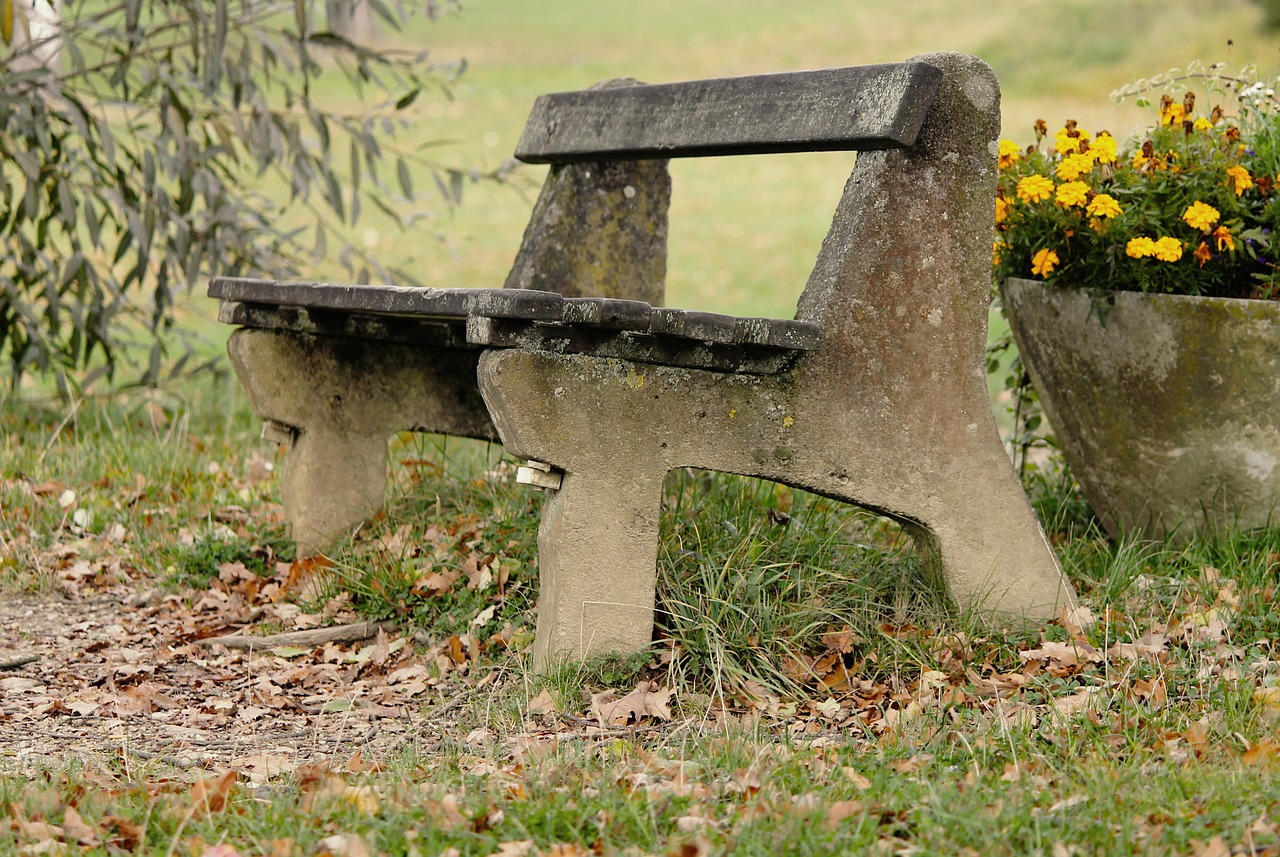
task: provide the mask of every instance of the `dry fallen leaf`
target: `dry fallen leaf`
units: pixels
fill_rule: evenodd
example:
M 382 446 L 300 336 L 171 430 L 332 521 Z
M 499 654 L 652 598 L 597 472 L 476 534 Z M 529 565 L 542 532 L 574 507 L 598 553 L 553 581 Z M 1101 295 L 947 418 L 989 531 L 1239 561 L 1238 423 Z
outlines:
M 632 721 L 637 722 L 646 717 L 650 717 L 656 720 L 669 720 L 671 715 L 668 705 L 672 694 L 670 690 L 657 687 L 654 683 L 642 680 L 633 691 L 620 698 L 614 699 L 614 690 L 592 695 L 591 713 L 601 724 L 618 725 L 626 725 Z
M 96 844 L 97 838 L 96 830 L 85 822 L 74 806 L 68 805 L 65 810 L 62 825 L 64 833 L 69 840 L 75 840 L 79 845 L 90 846 Z
M 359 836 L 355 834 L 337 834 L 325 838 L 319 842 L 315 854 L 319 857 L 370 857 L 373 853 L 366 842 Z
M 863 804 L 858 800 L 836 801 L 828 806 L 826 824 L 827 828 L 833 830 L 838 828 L 844 819 L 863 813 Z
M 527 707 L 526 714 L 529 715 L 551 714 L 560 712 L 560 708 L 548 690 L 544 689 L 529 702 Z
M 233 846 L 225 843 L 221 843 L 204 850 L 199 857 L 242 857 L 241 853 Z
M 1046 641 L 1037 649 L 1019 652 L 1019 657 L 1025 661 L 1034 660 L 1047 660 L 1050 666 L 1073 667 L 1088 663 L 1095 663 L 1103 661 L 1103 655 L 1091 645 L 1080 641 L 1067 643 Z
M 201 778 L 193 784 L 190 794 L 192 815 L 211 814 L 222 811 L 226 806 L 228 798 L 235 785 L 237 777 L 235 770 L 229 770 L 215 778 Z

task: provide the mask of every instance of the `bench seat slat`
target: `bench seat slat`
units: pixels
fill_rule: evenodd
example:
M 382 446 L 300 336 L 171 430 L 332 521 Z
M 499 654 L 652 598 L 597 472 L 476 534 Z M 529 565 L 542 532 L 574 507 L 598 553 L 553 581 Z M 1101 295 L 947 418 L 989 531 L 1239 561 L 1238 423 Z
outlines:
M 928 63 L 910 62 L 664 84 L 630 86 L 543 95 L 537 99 L 515 153 L 518 159 L 533 163 L 549 163 L 836 150 L 872 150 L 913 145 L 941 80 L 941 71 Z
M 409 315 L 421 317 L 462 318 L 475 313 L 501 318 L 516 318 L 557 321 L 563 316 L 564 298 L 558 294 L 536 290 L 492 288 L 480 289 L 434 289 L 381 285 L 345 285 L 324 283 L 279 281 L 242 278 L 215 278 L 210 282 L 209 295 L 223 300 L 282 306 L 295 306 L 379 315 Z
M 416 318 L 404 316 L 378 316 L 286 306 L 278 306 L 226 301 L 219 308 L 219 322 L 250 328 L 286 331 L 323 336 L 361 339 L 422 347 L 472 349 L 476 347 L 466 341 L 465 318 Z
M 467 321 L 466 337 L 473 345 L 494 348 L 511 348 L 559 354 L 584 354 L 658 365 L 754 375 L 772 375 L 783 371 L 794 362 L 798 352 L 792 350 L 707 342 L 631 331 L 614 331 L 598 328 L 472 316 Z
M 649 303 L 643 301 L 609 298 L 570 298 L 565 301 L 562 322 L 566 324 L 591 326 L 616 330 L 644 331 L 649 329 L 654 309 Z

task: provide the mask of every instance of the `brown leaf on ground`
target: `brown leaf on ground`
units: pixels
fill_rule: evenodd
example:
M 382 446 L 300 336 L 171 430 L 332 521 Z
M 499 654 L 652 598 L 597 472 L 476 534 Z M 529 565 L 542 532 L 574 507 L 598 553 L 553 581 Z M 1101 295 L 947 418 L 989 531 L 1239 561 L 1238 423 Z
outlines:
M 234 846 L 225 843 L 221 843 L 208 848 L 201 853 L 200 857 L 242 857 L 241 853 Z
M 229 770 L 214 778 L 201 778 L 193 784 L 190 794 L 192 815 L 212 814 L 220 812 L 225 808 L 229 797 L 236 783 L 237 775 L 234 770 Z
M 574 843 L 558 843 L 552 845 L 543 852 L 543 857 L 590 857 L 593 852 L 580 844 Z
M 1037 649 L 1019 652 L 1019 657 L 1025 661 L 1035 660 L 1047 662 L 1049 668 L 1068 668 L 1077 667 L 1090 663 L 1097 663 L 1103 660 L 1103 654 L 1087 643 L 1078 641 L 1065 643 L 1061 642 L 1046 641 Z
M 93 846 L 97 844 L 97 831 L 90 825 L 85 822 L 74 806 L 68 805 L 65 809 L 62 826 L 64 833 L 69 840 L 73 840 L 83 846 Z
M 858 800 L 836 801 L 828 806 L 826 820 L 826 827 L 831 830 L 837 829 L 845 819 L 863 813 L 863 804 Z
M 591 714 L 602 724 L 621 726 L 650 717 L 656 720 L 669 720 L 671 715 L 668 705 L 672 694 L 670 690 L 657 687 L 653 682 L 641 681 L 633 691 L 620 698 L 615 698 L 616 692 L 611 690 L 592 695 Z
M 325 838 L 318 843 L 316 853 L 317 857 L 371 857 L 373 852 L 363 838 L 355 834 L 337 834 Z

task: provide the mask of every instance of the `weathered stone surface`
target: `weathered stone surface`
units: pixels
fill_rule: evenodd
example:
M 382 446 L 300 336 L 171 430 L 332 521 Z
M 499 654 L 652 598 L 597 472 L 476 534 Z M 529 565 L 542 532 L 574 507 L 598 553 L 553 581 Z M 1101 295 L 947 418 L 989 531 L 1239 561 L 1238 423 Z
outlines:
M 386 448 L 389 437 L 397 431 L 414 430 L 491 440 L 497 437 L 476 387 L 476 350 L 438 349 L 244 328 L 235 332 L 228 343 L 229 356 L 257 417 L 297 429 L 296 440 L 286 462 L 281 491 L 285 515 L 301 556 L 322 551 L 347 534 L 383 505 L 387 470 Z
M 508 288 L 552 290 L 568 297 L 608 297 L 640 300 L 659 307 L 664 301 L 668 220 L 671 184 L 665 160 L 594 162 L 552 166 L 535 207 L 512 269 L 504 285 Z
M 990 265 L 990 223 L 999 114 L 998 83 L 988 67 L 972 57 L 938 54 L 915 58 L 943 69 L 944 80 L 915 147 L 860 155 L 799 306 L 798 318 L 820 324 L 822 342 L 782 375 L 756 377 L 584 356 L 487 351 L 479 363 L 480 386 L 504 442 L 514 454 L 552 463 L 565 471 L 562 491 L 551 500 L 540 534 L 540 567 L 546 599 L 540 608 L 536 661 L 647 645 L 651 628 L 631 624 L 652 607 L 660 481 L 670 468 L 688 466 L 760 476 L 877 510 L 910 525 L 920 535 L 922 559 L 933 559 L 952 599 L 999 622 L 1042 620 L 1074 599 L 1013 472 L 998 436 L 985 383 L 985 347 Z M 619 534 L 599 544 L 594 533 Z
M 926 116 L 940 76 L 937 69 L 927 64 L 907 62 L 639 86 L 623 94 L 614 87 L 544 95 L 538 98 L 515 153 L 519 159 L 535 163 L 752 154 L 804 151 L 867 150 L 912 145 Z
M 1173 532 L 1184 538 L 1207 526 L 1273 526 L 1280 493 L 1280 307 L 1273 302 L 1114 292 L 1097 306 L 1086 292 L 1049 287 L 1035 281 L 1011 280 L 1001 289 L 1017 344 L 1082 493 L 1113 538 L 1132 534 L 1159 539 Z

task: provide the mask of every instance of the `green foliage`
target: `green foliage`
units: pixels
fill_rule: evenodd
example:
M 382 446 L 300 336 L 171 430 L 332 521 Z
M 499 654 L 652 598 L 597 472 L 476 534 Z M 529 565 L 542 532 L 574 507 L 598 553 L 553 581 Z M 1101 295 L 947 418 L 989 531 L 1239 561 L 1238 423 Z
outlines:
M 1262 9 L 1264 14 L 1263 21 L 1264 26 L 1270 30 L 1280 30 L 1280 0 L 1254 0 L 1254 3 Z
M 293 544 L 285 539 L 279 529 L 262 533 L 258 539 L 243 539 L 223 528 L 202 533 L 189 544 L 178 547 L 171 552 L 169 567 L 176 582 L 195 587 L 207 587 L 211 581 L 219 575 L 220 566 L 227 563 L 242 563 L 249 571 L 265 576 L 274 572 L 274 561 L 287 558 L 293 554 Z
M 385 266 L 339 232 L 370 206 L 403 227 L 417 217 L 410 165 L 430 170 L 446 204 L 457 202 L 465 179 L 461 172 L 437 167 L 395 141 L 411 105 L 423 90 L 442 91 L 455 69 L 432 67 L 425 54 L 367 48 L 325 30 L 311 19 L 310 4 L 212 0 L 124 1 L 64 4 L 53 36 L 21 39 L 0 63 L 0 353 L 8 358 L 14 382 L 31 373 L 54 374 L 62 388 L 88 385 L 126 362 L 146 384 L 181 368 L 190 355 L 175 350 L 175 298 L 213 274 L 291 276 L 313 259 L 336 257 L 355 280 L 415 281 L 408 271 Z M 385 23 L 396 29 L 406 20 L 405 5 L 435 16 L 440 4 L 426 0 L 413 4 L 371 4 Z M 344 74 L 353 95 L 322 99 L 321 77 Z
M 860 662 L 876 645 L 880 623 L 904 621 L 927 622 L 944 612 L 940 599 L 928 587 L 913 555 L 903 553 L 903 536 L 896 526 L 855 508 L 767 482 L 704 472 L 678 471 L 670 477 L 664 511 L 658 586 L 658 627 L 678 654 L 673 670 L 718 694 L 762 686 L 773 692 L 791 694 L 820 677 L 813 662 L 833 647 L 827 634 L 848 631 L 848 663 Z M 896 655 L 873 656 L 871 662 L 885 668 Z
M 1001 144 L 997 210 L 996 277 L 1037 277 L 1068 287 L 1246 298 L 1280 297 L 1280 274 L 1276 264 L 1280 243 L 1280 205 L 1274 192 L 1280 117 L 1271 91 L 1244 73 L 1233 78 L 1216 65 L 1144 81 L 1119 93 L 1120 97 L 1162 90 L 1159 123 L 1119 152 L 1117 141 L 1104 130 L 1092 135 L 1069 120 L 1048 145 L 1048 127 L 1037 122 L 1036 145 L 1023 152 L 1007 140 Z M 1207 85 L 1210 98 L 1198 99 L 1190 90 L 1174 97 L 1193 78 Z

